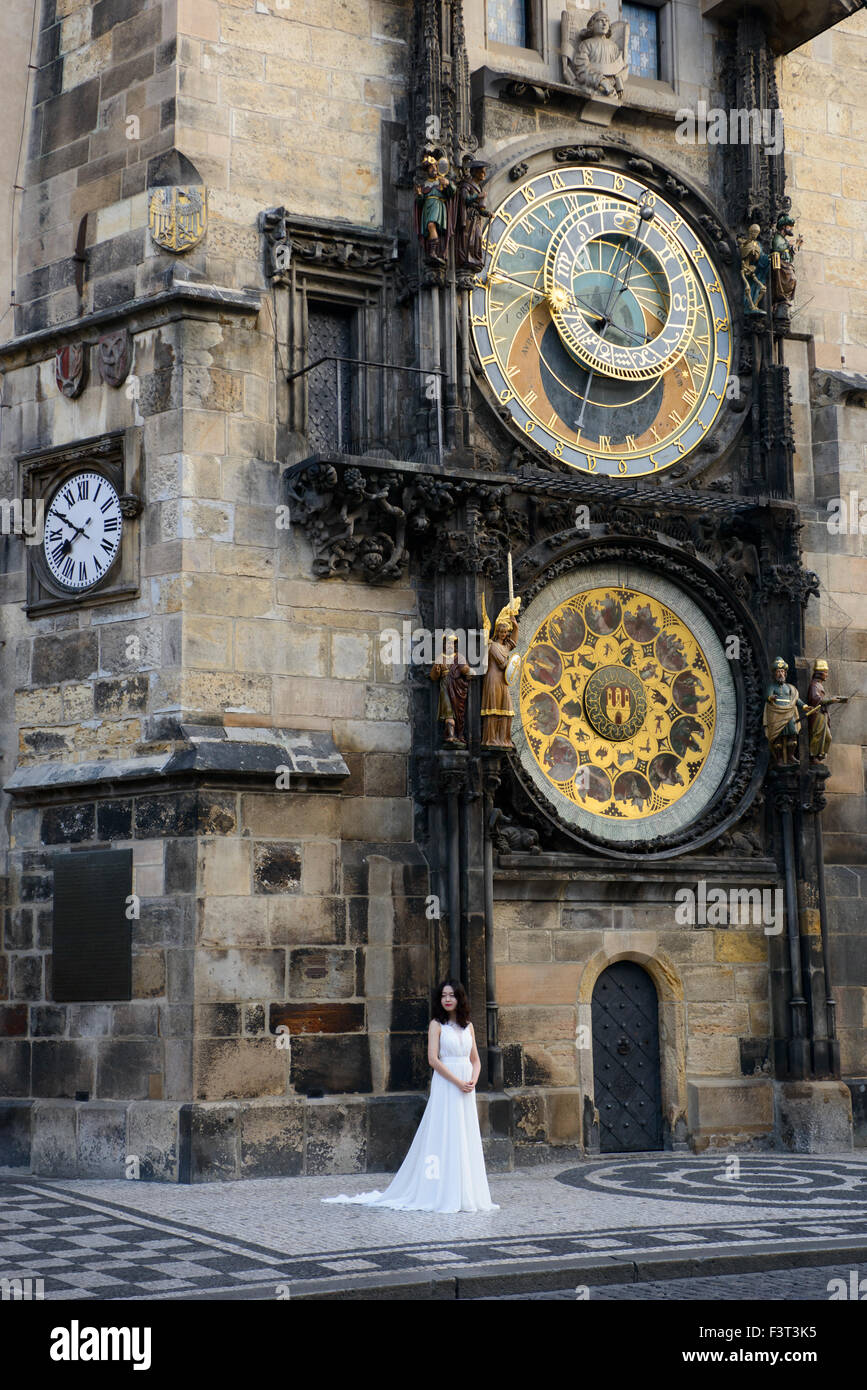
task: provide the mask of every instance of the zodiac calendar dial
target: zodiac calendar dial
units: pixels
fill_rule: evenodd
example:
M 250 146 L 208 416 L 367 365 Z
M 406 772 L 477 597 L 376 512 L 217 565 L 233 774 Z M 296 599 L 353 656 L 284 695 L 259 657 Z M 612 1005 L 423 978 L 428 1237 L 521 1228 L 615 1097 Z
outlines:
M 568 580 L 557 581 L 560 591 L 552 607 L 543 592 L 528 609 L 518 702 L 521 729 L 515 740 L 524 767 L 565 820 L 612 841 L 630 839 L 640 822 L 641 839 L 679 827 L 705 805 L 719 783 L 733 742 L 733 686 L 720 642 L 707 620 L 664 579 L 642 584 L 639 574 L 622 583 L 615 571 L 612 582 L 596 583 L 572 593 Z
M 724 399 L 732 351 L 730 312 L 721 279 L 701 241 L 673 207 L 638 179 L 601 166 L 564 166 L 526 179 L 500 204 L 489 224 L 485 265 L 472 292 L 471 322 L 478 362 L 496 399 L 522 433 L 576 469 L 600 475 L 636 476 L 664 470 L 691 453 L 709 433 Z

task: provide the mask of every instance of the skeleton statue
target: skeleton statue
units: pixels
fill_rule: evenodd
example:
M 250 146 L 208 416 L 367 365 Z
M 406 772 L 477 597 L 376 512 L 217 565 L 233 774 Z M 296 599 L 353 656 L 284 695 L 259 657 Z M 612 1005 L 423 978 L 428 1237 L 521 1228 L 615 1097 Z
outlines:
M 592 12 L 567 8 L 562 12 L 561 27 L 561 60 L 563 81 L 589 95 L 622 98 L 629 70 L 627 54 L 629 38 L 629 24 L 620 20 L 612 25 L 603 9 Z

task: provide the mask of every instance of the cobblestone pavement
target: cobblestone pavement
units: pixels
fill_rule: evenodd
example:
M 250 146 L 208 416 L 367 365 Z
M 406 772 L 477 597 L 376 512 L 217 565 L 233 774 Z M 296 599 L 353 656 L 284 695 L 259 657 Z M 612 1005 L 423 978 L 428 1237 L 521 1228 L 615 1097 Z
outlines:
M 812 1267 L 793 1270 L 774 1270 L 758 1273 L 744 1273 L 707 1277 L 589 1287 L 587 1301 L 713 1301 L 798 1302 L 830 1300 L 829 1281 L 842 1279 L 847 1292 L 852 1288 L 852 1272 L 857 1271 L 858 1281 L 865 1280 L 861 1298 L 867 1297 L 867 1263 L 858 1265 Z M 513 1295 L 494 1295 L 472 1301 L 576 1301 L 576 1287 L 561 1290 Z
M 0 1277 L 43 1277 L 46 1298 L 165 1298 L 244 1294 L 261 1285 L 260 1297 L 274 1297 L 275 1285 L 343 1281 L 347 1286 L 373 1278 L 452 1272 L 465 1276 L 479 1268 L 611 1257 L 645 1259 L 676 1251 L 698 1256 L 723 1249 L 737 1254 L 789 1245 L 835 1249 L 867 1241 L 867 1153 L 834 1156 L 758 1155 L 745 1157 L 677 1155 L 618 1157 L 490 1174 L 491 1195 L 501 1208 L 493 1213 L 441 1215 L 321 1204 L 321 1197 L 387 1186 L 387 1175 L 305 1177 L 180 1186 L 119 1180 L 50 1180 L 0 1172 Z M 611 1285 L 594 1297 L 614 1297 Z

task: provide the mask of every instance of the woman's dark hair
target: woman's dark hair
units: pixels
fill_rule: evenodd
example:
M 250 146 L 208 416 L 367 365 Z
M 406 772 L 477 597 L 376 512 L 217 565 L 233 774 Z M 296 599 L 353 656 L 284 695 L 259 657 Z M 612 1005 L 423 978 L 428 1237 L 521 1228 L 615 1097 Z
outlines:
M 453 1017 L 462 1028 L 467 1026 L 470 1020 L 469 1004 L 465 989 L 460 981 L 448 977 L 442 981 L 433 993 L 432 1000 L 432 1018 L 444 1024 L 450 1021 L 450 1015 L 444 1008 L 441 1001 L 442 992 L 447 986 L 451 986 L 456 998 L 456 1007 Z

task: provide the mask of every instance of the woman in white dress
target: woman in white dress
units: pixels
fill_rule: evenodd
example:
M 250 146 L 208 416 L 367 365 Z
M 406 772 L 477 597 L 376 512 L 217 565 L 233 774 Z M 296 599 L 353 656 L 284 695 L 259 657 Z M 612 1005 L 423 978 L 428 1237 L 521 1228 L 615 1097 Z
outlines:
M 484 1162 L 475 1096 L 475 1088 L 481 1068 L 465 991 L 460 982 L 448 979 L 435 991 L 428 1037 L 428 1061 L 433 1070 L 429 1098 L 418 1129 L 403 1164 L 386 1190 L 347 1196 L 343 1194 L 322 1201 L 382 1206 L 394 1209 L 445 1212 L 499 1210 L 491 1201 Z

